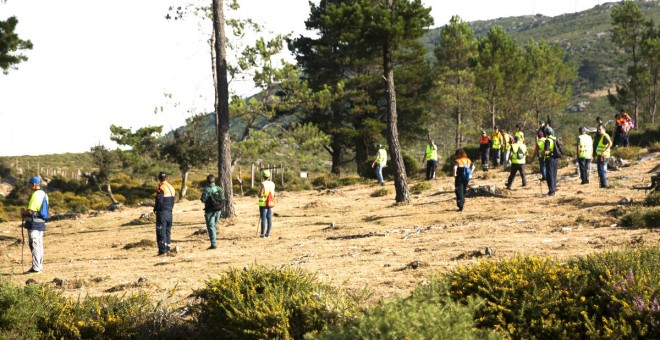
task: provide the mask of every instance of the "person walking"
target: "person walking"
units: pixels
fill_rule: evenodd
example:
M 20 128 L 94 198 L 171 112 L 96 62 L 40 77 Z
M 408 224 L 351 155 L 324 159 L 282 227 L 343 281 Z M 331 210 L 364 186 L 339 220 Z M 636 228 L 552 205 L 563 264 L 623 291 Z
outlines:
M 387 153 L 381 144 L 377 144 L 376 146 L 378 150 L 374 160 L 372 163 L 372 168 L 374 168 L 375 172 L 378 182 L 381 186 L 385 184 L 384 183 L 382 172 L 382 169 L 386 166 L 387 160 Z
M 455 191 L 457 202 L 458 212 L 463 211 L 464 207 L 465 200 L 465 196 L 469 182 L 469 178 L 465 178 L 465 171 L 469 169 L 470 172 L 474 170 L 474 167 L 471 160 L 467 156 L 465 151 L 461 148 L 460 148 L 455 151 L 455 160 L 453 170 L 455 181 Z
M 526 187 L 527 184 L 525 172 L 525 167 L 527 151 L 526 145 L 516 136 L 514 138 L 514 142 L 511 146 L 511 161 L 512 163 L 509 177 L 506 186 L 506 188 L 510 190 L 514 179 L 517 172 L 519 172 L 522 180 L 522 187 Z
M 518 137 L 521 142 L 523 143 L 525 142 L 524 133 L 522 130 L 522 126 L 521 124 L 517 124 L 516 126 L 516 130 L 514 134 L 514 137 Z
M 159 256 L 168 255 L 170 250 L 171 236 L 171 228 L 173 219 L 172 212 L 175 201 L 175 190 L 168 182 L 168 177 L 166 173 L 161 171 L 158 175 L 159 185 L 157 188 L 154 208 L 154 212 L 156 215 L 156 236 Z
M 491 140 L 486 131 L 482 130 L 480 139 L 479 144 L 479 148 L 481 156 L 481 167 L 483 171 L 488 171 L 489 166 L 490 146 Z
M 537 139 L 536 144 L 534 150 L 532 154 L 532 162 L 538 157 L 539 161 L 540 171 L 541 176 L 540 181 L 546 181 L 546 176 L 545 159 L 543 155 L 544 150 L 545 146 L 545 141 L 546 139 L 543 131 L 538 129 L 537 134 Z
M 437 165 L 438 159 L 438 152 L 437 147 L 433 139 L 429 139 L 429 143 L 426 147 L 425 151 L 426 171 L 426 179 L 428 180 L 435 179 L 435 173 Z
M 207 249 L 217 249 L 216 236 L 216 226 L 217 222 L 221 216 L 222 206 L 224 199 L 224 190 L 215 184 L 215 177 L 211 174 L 209 174 L 206 179 L 207 186 L 205 187 L 200 199 L 205 206 L 204 208 L 206 225 L 210 242 L 210 247 Z
M 258 203 L 260 214 L 260 237 L 262 238 L 266 237 L 267 239 L 270 235 L 272 224 L 273 203 L 270 203 L 270 200 L 274 200 L 275 194 L 275 184 L 271 180 L 271 175 L 269 170 L 263 170 L 262 175 L 265 180 L 261 184 Z
M 493 168 L 497 168 L 500 164 L 500 160 L 501 150 L 503 142 L 503 137 L 498 127 L 499 126 L 495 126 L 493 135 L 491 139 L 491 150 L 492 154 Z
M 598 126 L 598 134 L 596 138 L 598 142 L 596 150 L 597 162 L 597 170 L 599 178 L 600 188 L 607 188 L 607 167 L 609 160 L 610 156 L 610 152 L 612 145 L 612 141 L 609 135 L 607 134 L 603 125 Z
M 40 177 L 35 176 L 29 179 L 29 188 L 33 191 L 28 202 L 27 209 L 21 209 L 21 215 L 24 221 L 24 227 L 28 232 L 28 240 L 31 253 L 32 263 L 31 268 L 24 274 L 41 273 L 43 269 L 43 260 L 44 256 L 43 239 L 44 233 L 46 229 L 46 221 L 49 216 L 47 212 L 48 208 L 48 196 L 40 187 L 42 182 Z
M 576 150 L 578 166 L 582 185 L 589 183 L 589 178 L 590 166 L 591 160 L 593 156 L 593 140 L 584 127 L 578 128 L 579 134 L 577 142 L 577 146 Z
M 545 162 L 546 174 L 546 180 L 549 190 L 547 194 L 549 196 L 554 196 L 556 191 L 557 182 L 558 158 L 553 157 L 552 154 L 555 148 L 555 144 L 556 138 L 552 129 L 546 128 L 544 134 L 546 138 L 544 146 L 544 150 L 543 154 Z

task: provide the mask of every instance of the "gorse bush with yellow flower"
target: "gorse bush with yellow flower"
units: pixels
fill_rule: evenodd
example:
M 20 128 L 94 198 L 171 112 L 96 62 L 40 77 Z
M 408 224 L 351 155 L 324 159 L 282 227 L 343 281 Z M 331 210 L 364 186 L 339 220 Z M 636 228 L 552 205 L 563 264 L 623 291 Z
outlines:
M 329 324 L 340 323 L 359 314 L 359 298 L 345 294 L 337 288 L 319 282 L 314 275 L 299 269 L 284 267 L 279 269 L 255 265 L 245 269 L 230 269 L 218 277 L 208 279 L 205 287 L 195 292 L 200 301 L 195 310 L 201 336 L 208 338 L 262 338 L 301 339 L 305 333 L 320 331 Z

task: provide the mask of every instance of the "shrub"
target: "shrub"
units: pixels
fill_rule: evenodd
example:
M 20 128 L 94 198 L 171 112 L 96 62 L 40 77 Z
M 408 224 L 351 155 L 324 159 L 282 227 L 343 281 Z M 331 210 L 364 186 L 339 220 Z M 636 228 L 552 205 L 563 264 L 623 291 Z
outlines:
M 346 298 L 344 294 L 335 288 L 318 282 L 315 276 L 298 269 L 286 267 L 279 269 L 269 268 L 255 265 L 245 270 L 233 268 L 216 278 L 211 278 L 206 281 L 206 286 L 193 294 L 200 299 L 200 303 L 194 308 L 202 338 L 262 338 L 301 339 L 305 333 L 321 331 L 325 326 L 341 322 L 359 313 L 356 301 Z
M 47 312 L 44 305 L 44 297 L 41 291 L 41 287 L 34 285 L 27 285 L 21 288 L 14 285 L 7 281 L 2 280 L 0 283 L 0 338 L 5 339 L 33 338 L 38 338 L 39 330 L 35 321 L 45 316 Z
M 643 147 L 647 147 L 652 145 L 655 143 L 660 142 L 660 126 L 653 129 L 647 129 L 643 131 L 632 131 L 629 135 L 629 139 L 630 145 L 633 145 Z
M 656 141 L 654 142 L 648 146 L 648 151 L 651 152 L 660 152 L 660 141 Z
M 377 190 L 370 194 L 370 197 L 381 197 L 385 196 L 389 194 L 388 190 L 384 188 L 381 188 Z
M 636 160 L 642 152 L 642 148 L 635 146 L 627 146 L 629 147 L 625 147 L 613 148 L 611 153 L 612 157 L 619 157 L 626 160 Z
M 333 327 L 313 338 L 324 339 L 484 339 L 495 338 L 495 334 L 490 331 L 481 331 L 474 328 L 473 316 L 479 304 L 475 299 L 469 299 L 465 306 L 450 299 L 441 283 L 434 283 L 430 285 L 419 286 L 409 298 L 396 298 L 372 309 L 367 311 L 365 315 L 341 327 Z
M 431 189 L 431 187 L 430 183 L 426 182 L 419 182 L 411 187 L 410 189 L 410 193 L 413 194 L 419 194 L 423 192 L 424 191 Z
M 620 221 L 621 226 L 631 228 L 640 228 L 644 227 L 651 228 L 660 228 L 660 209 L 654 208 L 636 208 L 638 209 L 633 209 L 624 214 L 621 218 Z
M 645 199 L 645 205 L 653 207 L 660 206 L 660 190 L 655 190 L 653 193 L 648 195 Z
M 202 194 L 200 190 L 194 187 L 190 186 L 189 186 L 186 192 L 185 199 L 193 201 L 199 200 Z

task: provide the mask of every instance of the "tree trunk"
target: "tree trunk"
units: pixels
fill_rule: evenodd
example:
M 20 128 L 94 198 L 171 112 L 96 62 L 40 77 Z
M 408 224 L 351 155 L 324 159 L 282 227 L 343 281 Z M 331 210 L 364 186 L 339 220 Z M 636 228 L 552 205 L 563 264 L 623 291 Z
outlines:
M 223 0 L 213 0 L 213 8 L 214 48 L 216 57 L 215 62 L 215 67 L 217 74 L 216 103 L 215 109 L 216 113 L 216 129 L 218 141 L 218 173 L 219 185 L 225 192 L 225 197 L 224 206 L 222 218 L 233 217 L 236 215 L 233 203 L 233 192 L 231 172 L 231 150 L 229 130 L 229 118 L 228 101 L 229 103 L 227 68 L 226 53 L 225 19 L 224 14 Z
M 182 200 L 184 199 L 188 188 L 187 183 L 188 176 L 190 168 L 188 165 L 185 165 L 180 168 L 182 175 L 182 186 L 180 191 L 180 195 L 179 199 Z
M 112 192 L 110 183 L 107 183 L 106 185 L 106 189 L 108 196 L 110 199 L 112 204 L 114 205 L 118 204 L 118 203 L 114 197 Z
M 388 40 L 383 47 L 383 58 L 384 74 L 387 81 L 388 105 L 387 137 L 391 155 L 394 168 L 394 176 L 396 196 L 395 199 L 397 203 L 409 203 L 410 201 L 405 169 L 398 136 L 396 98 L 391 46 Z M 387 1 L 389 11 L 392 12 L 393 6 L 393 0 Z
M 361 175 L 366 174 L 369 170 L 364 167 L 368 167 L 367 163 L 369 160 L 369 155 L 368 150 L 367 143 L 362 136 L 354 137 L 355 153 L 355 158 L 357 171 L 358 175 L 363 176 Z
M 331 173 L 336 175 L 340 175 L 341 171 L 340 167 L 342 162 L 343 155 L 343 151 L 342 147 L 339 142 L 338 142 L 333 139 L 330 146 L 324 146 L 326 150 L 330 153 L 332 161 Z

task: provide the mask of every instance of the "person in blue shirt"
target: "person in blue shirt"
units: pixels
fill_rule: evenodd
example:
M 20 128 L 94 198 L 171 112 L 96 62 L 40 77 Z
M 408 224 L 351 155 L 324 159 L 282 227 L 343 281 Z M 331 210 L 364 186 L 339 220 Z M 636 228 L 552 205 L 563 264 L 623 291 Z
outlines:
M 48 207 L 48 196 L 40 187 L 42 181 L 40 177 L 31 177 L 28 183 L 30 188 L 33 192 L 28 203 L 27 209 L 21 209 L 21 214 L 24 221 L 24 226 L 28 231 L 28 236 L 32 259 L 32 266 L 25 274 L 36 273 L 41 273 L 43 269 L 43 259 L 44 255 L 43 244 L 43 236 L 46 229 L 46 222 L 47 216 L 42 216 L 42 207 L 45 203 Z

